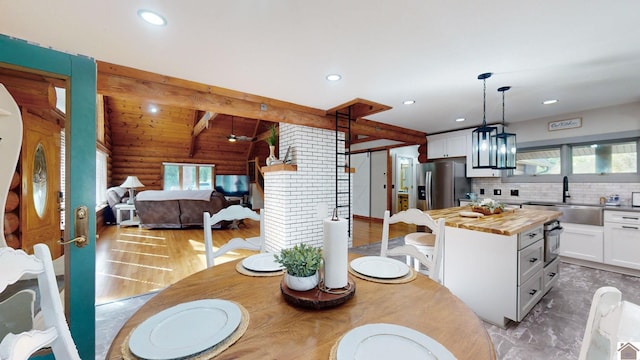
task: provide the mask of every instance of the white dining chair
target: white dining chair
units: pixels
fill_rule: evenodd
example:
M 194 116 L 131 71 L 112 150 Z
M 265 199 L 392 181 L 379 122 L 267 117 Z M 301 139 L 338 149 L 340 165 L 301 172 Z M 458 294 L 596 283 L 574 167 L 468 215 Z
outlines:
M 640 306 L 631 302 L 623 301 L 621 292 L 616 287 L 601 287 L 594 294 L 579 356 L 579 360 L 614 359 L 619 357 L 615 356 L 620 352 L 625 350 L 625 346 L 632 342 L 640 340 Z
M 215 258 L 220 256 L 230 251 L 238 249 L 244 249 L 264 252 L 264 209 L 261 209 L 259 215 L 254 211 L 240 205 L 233 205 L 222 209 L 215 214 L 211 215 L 207 212 L 204 213 L 203 218 L 204 237 L 207 267 L 211 267 L 215 265 Z M 212 230 L 212 226 L 222 221 L 239 221 L 245 219 L 252 219 L 260 222 L 260 232 L 259 236 L 245 239 L 241 238 L 233 238 L 216 251 L 213 250 Z
M 44 347 L 51 347 L 53 353 L 57 359 L 79 360 L 80 358 L 68 327 L 59 294 L 49 248 L 44 244 L 35 244 L 34 249 L 34 255 L 29 255 L 21 250 L 15 250 L 9 247 L 0 248 L 0 292 L 4 292 L 8 285 L 16 283 L 26 274 L 37 274 L 37 280 L 40 297 L 41 312 L 44 322 L 44 330 L 33 329 L 17 333 L 10 333 L 5 336 L 0 343 L 0 359 L 20 360 L 27 359 L 35 352 Z
M 412 265 L 418 270 L 420 270 L 420 264 L 424 265 L 430 278 L 440 283 L 443 282 L 441 278 L 445 223 L 443 218 L 436 221 L 427 214 L 418 209 L 412 208 L 390 216 L 390 211 L 386 210 L 384 215 L 382 239 L 381 244 L 381 256 L 407 256 L 407 265 Z M 400 222 L 428 227 L 433 232 L 427 236 L 433 238 L 433 246 L 429 246 L 424 244 L 417 246 L 413 244 L 407 244 L 405 239 L 405 245 L 400 246 L 389 249 L 389 225 Z

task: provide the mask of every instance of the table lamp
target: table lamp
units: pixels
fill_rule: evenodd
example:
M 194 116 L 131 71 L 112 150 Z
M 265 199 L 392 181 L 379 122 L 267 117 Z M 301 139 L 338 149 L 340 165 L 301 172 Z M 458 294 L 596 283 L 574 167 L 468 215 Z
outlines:
M 128 176 L 124 182 L 120 185 L 120 187 L 127 188 L 129 192 L 129 198 L 127 202 L 127 204 L 133 204 L 134 192 L 134 188 L 144 187 L 144 186 L 139 180 L 136 176 Z

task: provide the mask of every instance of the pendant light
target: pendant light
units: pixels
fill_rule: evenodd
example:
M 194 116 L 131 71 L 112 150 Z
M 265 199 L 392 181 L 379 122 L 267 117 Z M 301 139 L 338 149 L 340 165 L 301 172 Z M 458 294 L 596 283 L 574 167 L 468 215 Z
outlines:
M 502 93 L 502 132 L 496 135 L 493 139 L 492 143 L 495 149 L 496 160 L 494 169 L 516 169 L 516 134 L 505 132 L 505 92 L 509 90 L 510 86 L 508 86 L 498 88 L 498 91 Z
M 472 131 L 472 168 L 494 168 L 496 159 L 495 153 L 495 149 L 491 142 L 493 137 L 497 135 L 497 127 L 489 126 L 486 125 L 486 79 L 492 76 L 492 73 L 485 73 L 478 75 L 478 79 L 483 81 L 484 88 L 483 93 L 483 119 L 482 126 Z

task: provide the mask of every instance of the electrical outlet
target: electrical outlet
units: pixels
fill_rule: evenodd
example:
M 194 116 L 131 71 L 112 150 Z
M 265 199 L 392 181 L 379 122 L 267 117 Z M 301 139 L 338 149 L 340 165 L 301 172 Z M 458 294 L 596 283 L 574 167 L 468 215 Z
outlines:
M 480 195 L 484 195 L 485 194 L 485 190 L 484 188 L 480 188 L 479 191 Z
M 494 192 L 493 190 L 494 195 L 501 195 L 501 189 L 494 189 Z
M 519 196 L 519 190 L 517 189 L 511 189 L 510 191 L 510 195 L 513 196 Z

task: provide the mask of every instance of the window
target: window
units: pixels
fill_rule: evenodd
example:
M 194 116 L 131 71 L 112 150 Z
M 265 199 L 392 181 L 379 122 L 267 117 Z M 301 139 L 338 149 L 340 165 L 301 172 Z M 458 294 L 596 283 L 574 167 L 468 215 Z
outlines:
M 527 149 L 528 148 L 518 149 L 517 158 L 517 167 L 502 181 L 511 182 L 538 182 L 557 181 L 563 176 L 568 176 L 575 180 L 586 182 L 636 182 L 638 178 L 640 162 L 637 155 L 637 150 L 640 143 L 640 139 L 636 138 L 624 139 L 619 138 L 615 139 L 595 139 L 587 144 L 584 139 L 577 139 L 583 141 L 563 145 L 553 144 Z
M 561 173 L 561 150 L 559 146 L 555 148 L 549 148 L 533 150 L 518 150 L 516 157 L 516 168 L 513 172 L 513 175 L 557 175 Z
M 101 205 L 106 203 L 107 179 L 107 156 L 104 152 L 97 150 L 96 153 L 96 206 Z
M 572 174 L 612 174 L 637 173 L 637 149 L 635 140 L 630 142 L 608 143 L 597 143 L 585 145 L 577 145 L 571 147 L 572 168 Z
M 184 190 L 207 189 L 213 189 L 213 174 L 214 165 L 196 164 L 187 164 L 163 163 L 164 183 L 163 189 L 167 190 Z

